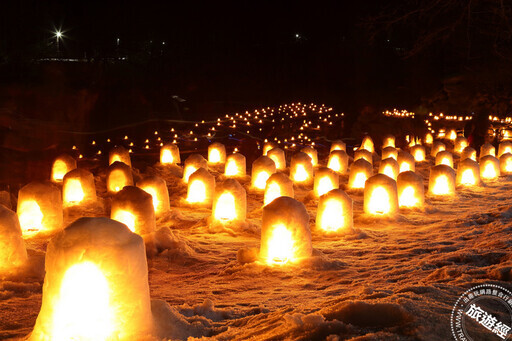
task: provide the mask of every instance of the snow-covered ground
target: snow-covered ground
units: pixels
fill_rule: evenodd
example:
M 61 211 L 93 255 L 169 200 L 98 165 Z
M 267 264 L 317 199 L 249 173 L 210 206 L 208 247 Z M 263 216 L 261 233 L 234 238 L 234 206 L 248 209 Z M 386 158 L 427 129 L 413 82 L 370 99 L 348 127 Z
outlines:
M 364 215 L 362 194 L 348 192 L 354 201 L 354 234 L 334 237 L 312 232 L 313 256 L 297 264 L 271 267 L 257 262 L 243 264 L 237 260 L 238 250 L 250 248 L 259 248 L 263 195 L 251 191 L 249 178 L 242 181 L 248 196 L 247 224 L 239 229 L 211 229 L 206 224 L 211 210 L 182 207 L 180 203 L 186 195 L 186 186 L 179 177 L 178 169 L 139 165 L 134 159 L 135 175 L 159 175 L 165 179 L 169 188 L 172 212 L 157 219 L 157 228 L 169 228 L 172 233 L 161 233 L 160 243 L 166 250 L 148 258 L 149 280 L 153 311 L 166 338 L 184 340 L 190 337 L 220 340 L 284 340 L 407 340 L 412 339 L 451 340 L 450 315 L 457 298 L 467 289 L 480 283 L 494 283 L 509 289 L 511 279 L 512 179 L 504 177 L 473 188 L 458 188 L 456 196 L 446 199 L 437 199 L 427 196 L 425 210 L 402 210 L 396 219 L 377 219 Z M 23 338 L 31 332 L 40 308 L 44 273 L 44 254 L 48 240 L 43 238 L 27 239 L 29 265 L 18 273 L 0 279 L 0 339 Z M 95 207 L 65 210 L 65 225 L 81 216 L 109 216 L 109 203 L 105 188 L 105 166 L 95 171 L 97 189 L 102 204 Z M 296 198 L 305 203 L 310 216 L 310 225 L 313 231 L 317 200 L 310 198 L 308 190 L 297 188 Z M 426 187 L 431 161 L 417 164 L 417 172 L 424 176 Z M 340 187 L 344 188 L 349 177 L 340 176 Z M 219 169 L 212 168 L 212 173 L 219 177 Z

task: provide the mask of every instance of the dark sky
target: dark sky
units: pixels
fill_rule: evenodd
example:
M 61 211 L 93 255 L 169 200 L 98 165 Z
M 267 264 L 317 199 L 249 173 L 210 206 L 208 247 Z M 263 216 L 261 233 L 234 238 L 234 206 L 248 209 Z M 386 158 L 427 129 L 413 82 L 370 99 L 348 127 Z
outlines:
M 178 46 L 194 50 L 217 48 L 231 48 L 235 45 L 263 47 L 269 47 L 295 39 L 295 34 L 299 34 L 300 38 L 318 44 L 323 44 L 327 47 L 346 38 L 355 30 L 361 18 L 375 10 L 376 1 L 365 2 L 361 5 L 356 1 L 309 2 L 291 1 L 125 1 L 83 1 L 7 0 L 0 4 L 1 49 L 19 49 L 51 39 L 53 28 L 62 28 L 66 34 L 65 44 L 68 50 L 75 53 L 92 47 L 106 49 L 115 45 L 116 38 L 121 38 L 121 45 L 144 41 L 165 42 L 171 46 Z

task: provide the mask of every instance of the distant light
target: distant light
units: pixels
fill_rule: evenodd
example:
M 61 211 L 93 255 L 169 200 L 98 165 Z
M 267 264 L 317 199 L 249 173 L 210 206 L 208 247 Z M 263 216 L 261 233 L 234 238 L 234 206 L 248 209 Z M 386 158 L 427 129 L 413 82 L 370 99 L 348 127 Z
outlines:
M 300 38 L 300 35 L 297 33 L 296 32 L 295 36 L 297 39 Z
M 56 31 L 55 34 L 56 38 L 60 39 L 62 36 L 62 32 L 60 31 Z
M 166 44 L 164 40 L 162 43 L 162 45 L 165 45 Z

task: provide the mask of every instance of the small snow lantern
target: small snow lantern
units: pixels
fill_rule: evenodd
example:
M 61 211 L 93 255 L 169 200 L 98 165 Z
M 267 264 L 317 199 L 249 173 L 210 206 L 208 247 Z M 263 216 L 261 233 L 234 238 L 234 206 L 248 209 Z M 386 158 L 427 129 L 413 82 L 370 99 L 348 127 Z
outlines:
M 110 194 L 116 193 L 123 189 L 126 186 L 133 186 L 133 178 L 131 168 L 126 164 L 120 161 L 116 161 L 107 168 L 107 172 L 106 179 L 107 189 Z
M 383 149 L 388 147 L 392 147 L 395 148 L 395 136 L 389 134 L 384 137 L 382 147 Z
M 314 192 L 315 196 L 319 197 L 333 189 L 339 188 L 339 174 L 330 169 L 324 167 L 319 169 L 315 172 L 314 181 Z
M 316 224 L 317 230 L 329 233 L 349 232 L 353 230 L 353 201 L 342 189 L 335 189 L 328 192 L 320 197 L 317 209 Z
M 131 167 L 131 160 L 130 155 L 128 150 L 121 146 L 116 146 L 110 150 L 109 155 L 109 165 L 111 165 L 116 162 L 122 162 L 126 164 L 127 166 Z
M 273 160 L 276 166 L 276 170 L 277 170 L 281 171 L 286 169 L 286 161 L 285 154 L 284 150 L 283 150 L 279 148 L 274 148 L 267 152 L 267 156 Z
M 189 177 L 188 186 L 187 196 L 186 201 L 191 204 L 197 205 L 202 207 L 211 208 L 213 202 L 213 198 L 215 189 L 215 177 L 211 174 L 207 170 L 203 168 L 199 168 Z
M 274 148 L 276 148 L 279 146 L 276 143 L 272 142 L 265 142 L 263 146 L 262 152 L 265 157 L 269 151 Z
M 397 184 L 395 180 L 384 174 L 377 174 L 372 176 L 366 181 L 364 191 L 364 211 L 369 214 L 374 215 L 393 215 L 397 213 L 399 208 L 398 199 Z
M 446 150 L 446 145 L 443 143 L 439 141 L 434 141 L 431 148 L 431 155 L 432 157 L 436 157 L 437 153 L 441 152 Z
M 18 197 L 17 213 L 19 218 L 20 225 L 24 235 L 30 236 L 38 232 L 44 232 L 57 230 L 61 228 L 63 223 L 63 209 L 61 193 L 59 189 L 49 182 L 33 182 L 26 185 L 19 190 Z
M 379 172 L 380 174 L 384 174 L 388 176 L 394 180 L 396 180 L 397 177 L 399 173 L 399 165 L 397 161 L 393 158 L 389 158 L 383 159 L 380 163 L 379 168 Z
M 461 154 L 460 159 L 461 160 L 465 160 L 463 159 L 469 158 L 475 161 L 476 161 L 476 151 L 474 148 L 467 146 L 469 147 L 465 147 Z
M 464 148 L 468 147 L 469 145 L 468 141 L 465 137 L 461 136 L 460 136 L 456 138 L 454 142 L 454 152 L 459 155 L 463 152 Z
M 301 152 L 305 153 L 310 156 L 313 167 L 316 167 L 318 164 L 318 154 L 316 149 L 311 146 L 307 146 L 302 149 Z
M 431 133 L 427 133 L 425 136 L 425 144 L 428 145 L 432 145 L 433 143 L 433 135 Z
M 283 196 L 276 199 L 269 204 L 263 207 L 261 234 L 260 256 L 268 265 L 279 265 L 296 262 L 302 258 L 306 258 L 311 256 L 313 250 L 311 242 L 311 234 L 309 226 L 309 215 L 304 205 L 300 202 L 292 198 Z
M 500 170 L 499 159 L 491 155 L 485 155 L 487 156 L 480 157 L 479 163 L 480 167 L 480 177 L 485 180 L 490 180 L 498 178 L 500 175 Z
M 415 207 L 424 207 L 424 191 L 423 178 L 419 175 L 412 171 L 406 171 L 399 174 L 397 178 L 397 184 L 399 204 L 400 207 L 412 208 Z
M 327 167 L 340 174 L 346 174 L 348 166 L 349 159 L 348 155 L 345 151 L 341 150 L 335 150 L 330 153 Z
M 228 179 L 216 186 L 212 212 L 215 221 L 222 223 L 227 223 L 237 221 L 245 221 L 246 217 L 247 204 L 246 191 L 236 179 Z
M 141 235 L 147 234 L 155 231 L 156 223 L 152 196 L 140 188 L 133 186 L 127 186 L 113 196 L 111 207 L 111 218 L 125 224 L 131 231 Z
M 366 181 L 369 177 L 373 175 L 373 167 L 369 162 L 364 159 L 360 159 L 353 162 L 350 168 L 349 178 L 348 183 L 348 188 L 353 189 L 363 189 Z
M 80 218 L 67 227 L 50 240 L 47 249 L 45 263 L 46 272 L 43 286 L 42 305 L 33 331 L 28 340 L 35 341 L 58 340 L 131 340 L 147 338 L 154 330 L 148 282 L 148 272 L 144 240 L 118 222 L 107 218 Z
M 275 199 L 282 196 L 294 197 L 294 193 L 293 182 L 288 176 L 282 173 L 276 173 L 271 175 L 267 181 L 264 196 L 264 205 L 267 205 Z
M 484 143 L 480 148 L 480 155 L 479 157 L 481 158 L 488 155 L 496 157 L 495 147 L 492 144 L 488 143 Z
M 512 154 L 512 142 L 510 141 L 504 141 L 500 143 L 498 149 L 498 157 L 501 157 L 503 154 L 510 153 Z
M 208 148 L 208 162 L 211 164 L 224 164 L 226 160 L 226 150 L 224 145 L 220 143 L 216 142 L 211 144 L 210 144 Z
M 374 150 L 374 143 L 371 137 L 367 135 L 363 139 L 361 145 L 359 149 L 366 150 L 373 154 Z
M 415 172 L 415 158 L 410 154 L 404 151 L 400 151 L 397 159 L 399 166 L 399 170 L 400 172 L 411 171 Z
M 354 152 L 354 161 L 356 161 L 360 159 L 363 159 L 370 163 L 372 166 L 373 164 L 373 154 L 367 150 L 365 149 L 359 149 Z
M 226 157 L 225 171 L 224 175 L 227 177 L 231 177 L 235 178 L 240 177 L 244 177 L 246 174 L 246 157 L 239 153 L 233 153 Z
M 458 165 L 456 176 L 456 185 L 469 186 L 478 185 L 480 182 L 480 168 L 478 163 L 470 158 L 465 159 L 460 161 Z
M 330 151 L 331 154 L 334 151 L 339 150 L 347 152 L 346 151 L 346 143 L 341 140 L 334 140 L 336 141 L 332 141 Z
M 425 147 L 421 145 L 416 145 L 412 147 L 411 148 L 410 150 L 416 162 L 421 162 L 425 161 L 426 156 Z
M 313 181 L 313 166 L 311 161 L 311 157 L 307 154 L 302 152 L 298 152 L 293 155 L 291 159 L 290 166 L 290 178 L 297 184 L 306 185 L 310 185 Z
M 204 159 L 204 157 L 199 154 L 192 154 L 185 160 L 183 174 L 183 179 L 185 183 L 189 183 L 188 182 L 190 175 L 200 168 L 204 168 L 204 169 L 208 170 L 208 165 L 206 159 Z
M 435 159 L 435 165 L 438 165 L 443 164 L 449 166 L 453 168 L 453 155 L 448 151 L 444 150 L 437 153 Z
M 449 140 L 455 141 L 457 137 L 457 133 L 455 129 L 451 129 L 447 134 L 448 135 L 446 135 Z
M 170 210 L 169 191 L 168 193 L 167 185 L 165 180 L 157 176 L 148 176 L 137 182 L 137 186 L 152 196 L 153 206 L 156 216 L 158 216 L 167 212 Z
M 66 173 L 76 168 L 77 166 L 76 160 L 72 157 L 66 154 L 62 154 L 55 159 L 52 166 L 51 179 L 54 183 L 62 182 L 63 179 Z
M 267 156 L 261 156 L 253 162 L 252 167 L 251 183 L 253 188 L 260 190 L 265 190 L 266 182 L 270 176 L 276 172 L 276 168 L 275 164 L 273 160 Z
M 443 164 L 432 167 L 430 171 L 429 182 L 429 193 L 440 196 L 445 195 L 451 195 L 455 194 L 455 172 L 452 167 Z
M 94 177 L 92 173 L 84 169 L 77 168 L 69 172 L 64 176 L 63 183 L 63 202 L 65 206 L 72 206 L 84 203 L 91 203 L 96 201 L 97 199 Z
M 397 160 L 398 155 L 398 151 L 396 148 L 388 146 L 382 149 L 382 157 L 381 159 L 393 158 L 393 159 Z
M 503 175 L 512 175 L 512 153 L 505 153 L 500 156 L 499 160 L 500 168 L 500 174 Z
M 27 260 L 27 253 L 22 234 L 18 217 L 15 212 L 14 212 L 2 205 L 0 205 L 0 273 L 7 272 L 24 264 Z
M 181 162 L 179 149 L 177 145 L 172 143 L 168 143 L 161 147 L 160 152 L 160 163 L 164 165 L 178 164 Z

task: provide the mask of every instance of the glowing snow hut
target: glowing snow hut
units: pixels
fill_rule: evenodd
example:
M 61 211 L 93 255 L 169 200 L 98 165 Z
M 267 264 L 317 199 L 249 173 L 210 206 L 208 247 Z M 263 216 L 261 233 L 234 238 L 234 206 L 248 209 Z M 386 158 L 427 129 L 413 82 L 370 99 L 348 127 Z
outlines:
M 185 160 L 183 174 L 183 179 L 185 183 L 189 183 L 188 182 L 190 175 L 200 168 L 204 168 L 204 169 L 208 170 L 208 165 L 206 160 L 202 155 L 198 154 L 192 154 Z
M 171 143 L 168 143 L 161 147 L 160 152 L 160 163 L 164 165 L 167 165 L 178 164 L 181 162 L 180 155 L 179 147 L 175 144 Z
M 159 216 L 169 211 L 170 207 L 169 193 L 167 187 L 166 181 L 158 176 L 146 176 L 141 180 L 137 182 L 137 186 L 152 196 L 153 206 L 156 216 Z
M 431 151 L 431 155 L 432 157 L 436 157 L 437 153 L 441 152 L 446 150 L 446 145 L 443 143 L 439 141 L 434 141 L 432 144 Z
M 440 196 L 451 195 L 455 194 L 455 178 L 456 180 L 455 172 L 452 167 L 443 164 L 434 166 L 430 169 L 429 184 L 429 193 L 433 195 Z
M 412 171 L 406 171 L 399 174 L 397 178 L 397 185 L 398 193 L 399 207 L 412 208 L 420 208 L 424 206 L 424 191 L 423 178 L 418 174 Z
M 307 154 L 302 152 L 298 152 L 293 155 L 291 159 L 290 166 L 290 178 L 297 184 L 304 185 L 308 185 L 312 184 L 313 180 L 313 166 L 311 161 L 311 157 Z
M 461 136 L 460 136 L 456 138 L 454 142 L 454 152 L 459 155 L 463 152 L 464 148 L 468 147 L 469 145 L 468 141 L 465 137 Z
M 246 217 L 247 204 L 246 191 L 236 179 L 228 179 L 216 186 L 213 204 L 212 215 L 215 221 L 222 223 L 229 223 L 237 221 L 245 221 Z
M 382 149 L 382 155 L 381 159 L 394 158 L 392 159 L 397 160 L 398 155 L 398 151 L 396 148 L 388 146 Z
M 437 153 L 435 159 L 435 165 L 439 165 L 441 164 L 449 166 L 452 168 L 454 167 L 453 158 L 453 154 L 448 151 L 444 150 Z
M 276 173 L 271 175 L 267 181 L 264 196 L 264 205 L 267 205 L 275 199 L 282 196 L 287 196 L 293 198 L 294 194 L 293 181 L 286 175 L 282 173 Z
M 275 143 L 270 141 L 268 141 L 264 143 L 262 151 L 262 155 L 266 156 L 268 152 L 269 151 L 274 148 L 276 148 L 279 146 Z
M 497 179 L 500 175 L 500 168 L 499 159 L 491 155 L 487 155 L 479 158 L 479 162 L 480 168 L 480 175 L 481 179 L 486 180 L 490 180 Z
M 364 211 L 369 214 L 374 215 L 384 215 L 391 216 L 397 213 L 399 206 L 398 199 L 397 184 L 395 180 L 384 174 L 376 174 L 367 179 L 364 190 Z
M 367 135 L 362 139 L 362 141 L 361 145 L 359 149 L 363 149 L 368 151 L 371 153 L 373 153 L 375 151 L 374 147 L 374 143 L 371 137 Z
M 334 189 L 321 196 L 318 203 L 316 221 L 316 229 L 328 233 L 349 232 L 353 230 L 353 201 L 342 189 Z
M 469 146 L 465 148 L 464 149 L 461 154 L 460 159 L 461 161 L 467 158 L 469 158 L 475 161 L 476 161 L 477 158 L 476 157 L 477 154 L 475 149 Z
M 266 156 L 261 156 L 253 162 L 252 166 L 251 181 L 252 187 L 258 190 L 265 190 L 266 182 L 270 176 L 276 172 L 276 166 L 274 162 L 270 157 Z
M 199 168 L 189 177 L 188 186 L 187 196 L 186 201 L 191 204 L 207 208 L 211 208 L 212 206 L 215 189 L 215 177 L 211 174 L 207 170 L 203 168 Z
M 112 197 L 111 212 L 111 219 L 116 220 L 126 225 L 131 231 L 141 235 L 147 234 L 155 231 L 156 225 L 155 215 L 152 196 L 140 188 L 133 186 L 127 186 Z
M 351 164 L 350 169 L 348 184 L 348 188 L 353 189 L 363 189 L 366 181 L 369 177 L 373 175 L 373 166 L 369 162 L 364 159 L 360 159 L 355 161 Z
M 389 158 L 383 159 L 380 163 L 379 168 L 379 172 L 380 174 L 384 174 L 388 176 L 394 180 L 396 180 L 397 177 L 399 173 L 399 165 L 397 161 L 393 158 Z
M 348 167 L 349 159 L 348 155 L 345 151 L 341 150 L 335 150 L 330 153 L 328 161 L 327 167 L 340 174 L 346 174 Z
M 131 160 L 130 155 L 128 150 L 121 146 L 115 146 L 110 150 L 109 155 L 109 165 L 111 165 L 116 162 L 122 162 L 128 166 L 131 167 Z
M 499 159 L 500 169 L 500 174 L 503 175 L 512 175 L 512 153 L 503 153 Z
M 477 162 L 470 158 L 465 159 L 460 161 L 458 165 L 456 176 L 456 184 L 464 186 L 472 186 L 480 184 L 480 168 Z
M 359 149 L 354 152 L 354 161 L 356 161 L 360 159 L 363 159 L 373 165 L 373 154 L 367 150 L 365 149 Z
M 224 164 L 226 160 L 226 150 L 224 145 L 218 142 L 213 142 L 215 143 L 210 144 L 208 148 L 208 162 L 211 164 Z
M 493 145 L 489 143 L 484 143 L 480 148 L 480 153 L 479 157 L 481 158 L 484 157 L 488 155 L 495 157 L 496 155 L 495 147 Z
M 2 205 L 0 205 L 0 273 L 9 272 L 22 265 L 27 261 L 27 254 L 18 217 L 15 212 L 14 212 Z
M 319 169 L 315 172 L 314 181 L 314 193 L 317 198 L 328 192 L 334 189 L 339 188 L 339 174 L 330 169 L 324 167 Z
M 399 171 L 402 172 L 411 171 L 415 172 L 415 158 L 410 154 L 404 151 L 400 151 L 398 154 L 398 158 L 397 159 L 399 166 Z
M 276 170 L 282 171 L 286 169 L 286 164 L 285 151 L 280 148 L 273 148 L 267 152 L 267 156 L 273 160 L 276 166 Z
M 64 176 L 70 171 L 76 168 L 77 166 L 76 160 L 72 157 L 66 154 L 62 154 L 55 159 L 52 166 L 51 178 L 52 182 L 58 183 L 63 181 Z
M 128 229 L 122 224 L 107 218 L 79 218 L 49 241 L 47 249 L 45 265 L 46 272 L 43 287 L 42 303 L 30 341 L 63 340 L 130 340 L 147 338 L 154 330 L 149 291 L 145 246 L 142 238 Z
M 498 156 L 499 158 L 503 155 L 507 153 L 508 153 L 512 154 L 512 142 L 510 141 L 504 141 L 500 143 L 498 149 Z
M 383 149 L 388 147 L 392 147 L 395 148 L 395 136 L 393 135 L 388 134 L 384 137 L 382 147 Z
M 416 162 L 421 162 L 425 161 L 426 155 L 425 147 L 421 145 L 416 145 L 412 147 L 411 147 L 410 151 L 412 155 L 413 155 Z
M 305 207 L 301 202 L 289 197 L 279 197 L 263 208 L 262 224 L 261 231 L 260 258 L 270 265 L 281 265 L 298 261 L 302 258 L 306 258 L 312 255 L 311 233 L 309 227 L 309 216 Z
M 309 156 L 310 156 L 313 167 L 316 167 L 318 164 L 318 155 L 317 151 L 314 147 L 310 146 L 308 146 L 301 149 L 301 152 L 305 153 Z
M 41 232 L 49 232 L 57 230 L 61 228 L 63 223 L 63 209 L 61 193 L 57 187 L 49 182 L 33 182 L 26 185 L 19 190 L 18 195 L 17 213 L 22 231 L 24 236 L 29 236 Z
M 126 164 L 124 162 L 116 161 L 107 168 L 106 181 L 107 189 L 110 194 L 116 193 L 123 189 L 126 186 L 133 186 L 133 178 L 131 168 Z
M 344 151 L 346 152 L 346 143 L 341 140 L 335 140 L 331 142 L 330 153 L 337 150 Z
M 64 206 L 72 206 L 87 203 L 94 203 L 97 199 L 94 177 L 92 173 L 84 169 L 78 168 L 69 172 L 64 176 L 63 183 L 63 202 Z
M 246 174 L 246 157 L 239 153 L 234 153 L 229 155 L 226 159 L 225 170 L 224 175 L 227 177 L 234 177 L 232 178 L 244 177 Z

